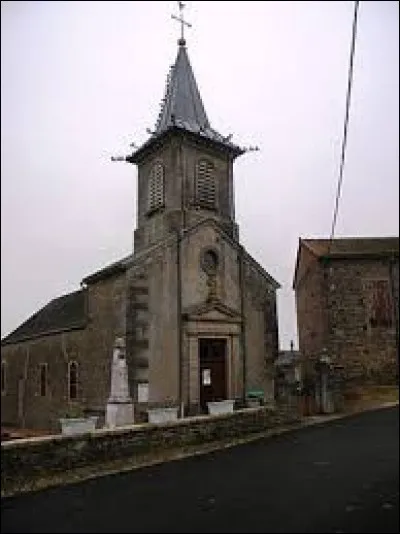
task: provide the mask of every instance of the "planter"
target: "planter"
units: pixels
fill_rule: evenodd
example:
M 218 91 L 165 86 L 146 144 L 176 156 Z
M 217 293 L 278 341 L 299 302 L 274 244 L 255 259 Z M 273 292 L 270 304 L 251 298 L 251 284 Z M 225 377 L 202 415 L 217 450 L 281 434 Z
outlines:
M 148 419 L 149 423 L 157 423 L 155 424 L 170 422 L 178 420 L 178 407 L 172 407 L 170 408 L 156 408 L 147 410 L 148 414 Z
M 248 408 L 258 408 L 261 406 L 261 402 L 260 399 L 252 398 L 248 398 L 246 402 Z
M 60 418 L 59 420 L 61 425 L 62 435 L 73 435 L 82 434 L 94 431 L 96 427 L 98 416 L 92 416 L 85 418 Z
M 216 414 L 233 413 L 234 401 L 235 400 L 225 400 L 221 401 L 209 402 L 207 403 L 209 414 L 215 415 Z

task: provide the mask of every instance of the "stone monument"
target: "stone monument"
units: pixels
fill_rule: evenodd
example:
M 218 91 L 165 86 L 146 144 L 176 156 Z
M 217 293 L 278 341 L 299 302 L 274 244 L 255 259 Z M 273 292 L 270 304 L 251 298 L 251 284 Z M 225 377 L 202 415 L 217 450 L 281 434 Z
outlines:
M 126 359 L 125 346 L 125 342 L 123 338 L 116 338 L 114 345 L 111 369 L 111 389 L 110 396 L 107 403 L 106 410 L 106 427 L 111 428 L 132 424 L 134 423 L 134 405 L 131 397 L 129 393 L 128 376 L 128 369 Z

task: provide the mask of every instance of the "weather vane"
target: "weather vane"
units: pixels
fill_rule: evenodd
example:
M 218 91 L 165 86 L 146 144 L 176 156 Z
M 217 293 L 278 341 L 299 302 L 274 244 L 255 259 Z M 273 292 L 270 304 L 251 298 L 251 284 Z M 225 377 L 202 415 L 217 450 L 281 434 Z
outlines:
M 181 37 L 178 43 L 183 45 L 185 44 L 184 33 L 184 28 L 185 24 L 188 27 L 192 27 L 192 25 L 183 19 L 183 9 L 185 8 L 185 4 L 183 2 L 177 1 L 180 14 L 179 17 L 171 14 L 171 18 L 181 23 Z

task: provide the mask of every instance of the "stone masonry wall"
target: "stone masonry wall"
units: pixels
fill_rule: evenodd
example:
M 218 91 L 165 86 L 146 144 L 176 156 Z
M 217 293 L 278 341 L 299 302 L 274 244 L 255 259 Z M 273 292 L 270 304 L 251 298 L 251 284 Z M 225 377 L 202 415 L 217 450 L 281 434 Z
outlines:
M 6 361 L 6 393 L 2 396 L 1 409 L 2 424 L 18 427 L 59 430 L 58 419 L 68 406 L 68 362 L 73 361 L 78 362 L 78 398 L 77 403 L 81 404 L 85 389 L 85 382 L 90 373 L 86 368 L 85 351 L 86 347 L 85 330 L 72 330 L 72 331 L 46 336 L 7 346 L 2 348 L 2 361 Z M 45 397 L 40 395 L 39 373 L 41 364 L 47 364 L 47 389 Z
M 15 344 L 2 347 L 2 361 L 6 362 L 6 375 L 7 387 L 6 392 L 2 397 L 2 424 L 33 429 L 60 430 L 58 418 L 72 405 L 78 406 L 89 413 L 100 415 L 104 414 L 110 386 L 111 359 L 114 341 L 116 336 L 125 336 L 125 292 L 125 275 L 120 275 L 92 285 L 88 287 L 88 324 L 86 328 L 47 335 Z M 78 398 L 71 402 L 68 398 L 68 365 L 69 361 L 76 361 L 78 365 Z M 47 363 L 47 394 L 42 397 L 39 393 L 39 365 Z
M 247 434 L 260 432 L 277 426 L 294 424 L 299 420 L 299 416 L 288 412 L 258 408 L 238 411 L 230 414 L 189 418 L 161 425 L 146 424 L 110 430 L 97 430 L 92 433 L 79 436 L 56 436 L 10 441 L 1 444 L 1 482 L 2 492 L 11 492 L 28 485 L 33 486 L 37 480 L 60 474 L 74 468 L 99 465 L 116 460 L 135 457 L 152 452 L 215 441 L 230 438 L 238 438 Z
M 117 276 L 113 276 L 89 286 L 88 290 L 89 296 L 88 305 L 89 323 L 87 329 L 87 348 L 85 356 L 85 365 L 88 370 L 88 374 L 86 378 L 84 395 L 88 408 L 94 412 L 104 412 L 110 390 L 112 350 L 116 337 L 125 337 L 126 333 L 126 278 L 125 273 Z
M 342 260 L 333 260 L 326 267 L 329 292 L 329 308 L 330 350 L 335 362 L 344 366 L 346 380 L 350 383 L 371 383 L 385 385 L 395 384 L 397 380 L 397 361 L 395 311 L 398 307 L 398 274 L 394 278 L 396 306 L 391 300 L 392 323 L 390 326 L 375 326 L 371 325 L 368 307 L 368 293 L 367 286 L 369 281 L 380 280 L 386 280 L 390 288 L 389 266 L 386 260 L 360 260 L 356 261 Z M 393 273 L 398 272 L 398 261 Z
M 326 311 L 324 287 L 323 270 L 319 263 L 316 261 L 311 263 L 308 270 L 300 281 L 296 291 L 296 305 L 299 341 L 299 350 L 302 356 L 305 374 L 312 374 L 312 367 L 311 362 L 319 356 L 326 341 Z
M 245 264 L 244 311 L 245 322 L 246 356 L 246 390 L 263 390 L 265 397 L 269 402 L 274 400 L 274 361 L 278 353 L 278 342 L 276 308 L 276 290 L 258 271 L 252 262 L 247 260 Z
M 212 217 L 217 219 L 225 225 L 228 234 L 237 236 L 238 230 L 234 222 L 234 202 L 232 168 L 232 162 L 229 156 L 207 147 L 198 145 L 181 136 L 174 136 L 167 140 L 147 158 L 138 165 L 137 227 L 134 234 L 135 252 L 142 250 L 164 238 L 182 226 L 189 227 L 202 219 Z M 195 192 L 195 179 L 197 162 L 204 157 L 213 164 L 217 188 L 215 210 L 204 209 L 196 205 Z M 152 166 L 157 162 L 162 163 L 164 170 L 164 207 L 148 216 L 148 179 Z

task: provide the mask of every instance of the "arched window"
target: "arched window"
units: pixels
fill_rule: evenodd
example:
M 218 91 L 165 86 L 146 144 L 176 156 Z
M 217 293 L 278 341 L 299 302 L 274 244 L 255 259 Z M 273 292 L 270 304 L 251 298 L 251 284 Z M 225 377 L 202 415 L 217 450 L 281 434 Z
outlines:
M 208 208 L 214 209 L 216 204 L 216 183 L 213 163 L 206 159 L 202 159 L 198 161 L 196 169 L 196 181 L 195 185 L 196 203 L 201 206 Z
M 72 362 L 69 362 L 68 373 L 68 388 L 69 398 L 70 400 L 74 400 L 78 398 L 78 363 L 74 361 L 70 361 Z
M 164 168 L 162 162 L 156 162 L 153 166 L 150 172 L 148 186 L 148 211 L 150 212 L 164 206 Z
M 47 367 L 47 363 L 43 363 L 39 365 L 39 392 L 40 396 L 45 397 L 47 394 L 47 371 L 48 371 Z

